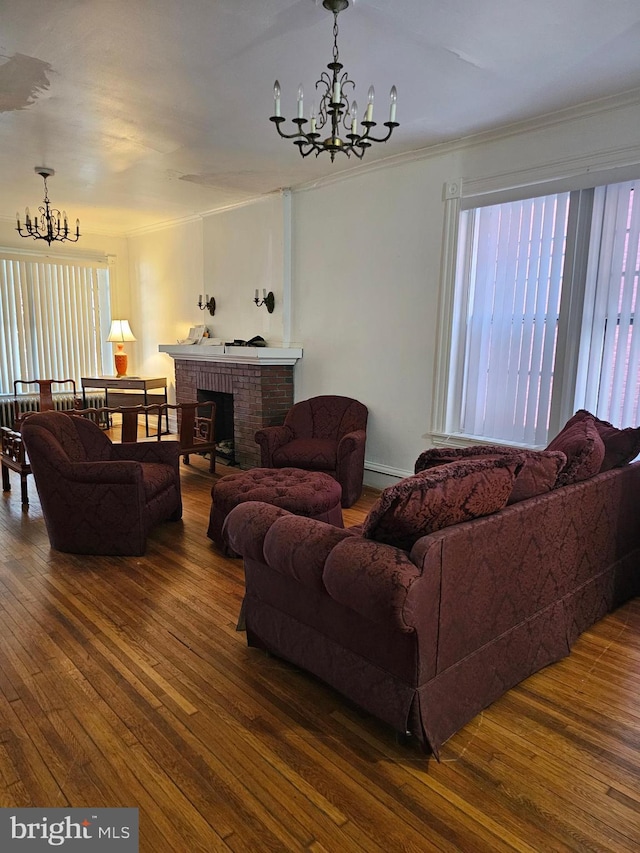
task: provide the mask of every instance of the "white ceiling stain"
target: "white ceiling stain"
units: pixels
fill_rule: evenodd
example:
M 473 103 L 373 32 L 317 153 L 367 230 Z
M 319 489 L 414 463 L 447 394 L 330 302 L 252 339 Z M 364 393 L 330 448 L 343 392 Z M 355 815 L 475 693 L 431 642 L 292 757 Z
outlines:
M 241 189 L 250 191 L 256 185 L 256 181 L 264 182 L 264 176 L 261 172 L 243 171 L 237 172 L 216 173 L 204 174 L 189 174 L 179 176 L 180 180 L 200 185 L 204 187 L 219 188 L 232 188 Z M 272 175 L 271 180 L 275 179 L 276 175 Z

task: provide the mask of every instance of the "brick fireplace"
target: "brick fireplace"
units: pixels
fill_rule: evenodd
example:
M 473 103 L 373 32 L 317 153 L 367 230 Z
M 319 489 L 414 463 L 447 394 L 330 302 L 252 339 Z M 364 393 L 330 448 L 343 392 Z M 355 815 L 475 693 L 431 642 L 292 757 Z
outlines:
M 175 367 L 176 403 L 186 402 L 198 399 L 198 391 L 233 394 L 233 414 L 235 461 L 244 469 L 260 466 L 260 450 L 254 439 L 255 432 L 262 427 L 282 423 L 286 414 L 293 404 L 293 364 L 266 364 L 233 362 L 230 358 L 223 361 L 184 359 L 175 354 Z

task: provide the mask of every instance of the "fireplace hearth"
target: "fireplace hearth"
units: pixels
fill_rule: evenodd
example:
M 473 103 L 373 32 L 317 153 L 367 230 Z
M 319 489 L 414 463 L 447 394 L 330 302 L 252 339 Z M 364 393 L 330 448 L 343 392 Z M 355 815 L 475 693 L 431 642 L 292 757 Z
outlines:
M 286 414 L 293 404 L 293 364 L 274 364 L 234 362 L 230 360 L 198 360 L 192 357 L 183 359 L 176 353 L 175 363 L 176 402 L 210 399 L 206 394 L 214 394 L 217 405 L 219 399 L 230 398 L 231 407 L 224 401 L 220 407 L 228 423 L 219 425 L 216 419 L 216 442 L 233 441 L 234 462 L 244 469 L 260 466 L 260 450 L 254 439 L 255 432 L 263 427 L 282 423 Z M 226 435 L 229 431 L 229 417 L 233 427 L 231 436 Z
M 216 455 L 230 465 L 236 465 L 234 445 L 234 419 L 233 394 L 197 388 L 197 402 L 214 402 L 216 406 L 216 413 L 214 431 L 216 446 Z

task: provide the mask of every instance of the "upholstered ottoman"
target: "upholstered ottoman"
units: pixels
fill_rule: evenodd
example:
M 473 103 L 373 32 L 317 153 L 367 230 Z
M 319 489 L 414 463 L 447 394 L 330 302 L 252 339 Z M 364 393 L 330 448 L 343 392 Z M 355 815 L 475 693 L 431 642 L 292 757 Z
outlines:
M 342 487 L 334 478 L 327 474 L 294 468 L 256 468 L 245 471 L 235 472 L 222 477 L 212 488 L 212 504 L 207 535 L 227 554 L 233 554 L 224 541 L 222 530 L 227 514 L 238 504 L 248 501 L 261 501 L 286 509 L 295 514 L 327 522 L 338 527 L 343 527 L 341 504 Z

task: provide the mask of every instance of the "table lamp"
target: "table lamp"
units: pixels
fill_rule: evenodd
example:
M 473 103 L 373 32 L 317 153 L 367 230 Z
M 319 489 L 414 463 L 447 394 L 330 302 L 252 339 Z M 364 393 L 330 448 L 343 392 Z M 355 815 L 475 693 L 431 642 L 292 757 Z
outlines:
M 131 330 L 128 320 L 116 319 L 111 321 L 111 326 L 107 341 L 112 343 L 116 343 L 115 364 L 117 376 L 120 377 L 126 376 L 128 358 L 127 354 L 124 350 L 124 342 L 136 341 L 136 339 Z

